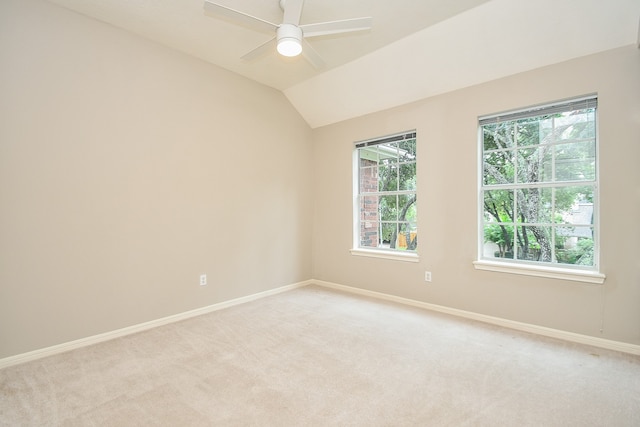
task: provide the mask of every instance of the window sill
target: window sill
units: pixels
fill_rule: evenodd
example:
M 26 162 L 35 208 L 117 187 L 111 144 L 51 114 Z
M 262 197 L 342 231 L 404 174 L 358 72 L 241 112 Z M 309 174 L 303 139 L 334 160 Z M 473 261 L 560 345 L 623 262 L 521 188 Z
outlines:
M 590 271 L 572 270 L 571 269 L 528 265 L 499 262 L 483 260 L 473 262 L 475 269 L 482 270 L 532 276 L 566 280 L 575 281 L 593 284 L 603 284 L 606 277 L 604 274 Z
M 413 252 L 406 252 L 382 250 L 354 248 L 350 250 L 351 254 L 357 256 L 361 256 L 385 259 L 408 262 L 419 262 L 419 257 L 417 253 Z

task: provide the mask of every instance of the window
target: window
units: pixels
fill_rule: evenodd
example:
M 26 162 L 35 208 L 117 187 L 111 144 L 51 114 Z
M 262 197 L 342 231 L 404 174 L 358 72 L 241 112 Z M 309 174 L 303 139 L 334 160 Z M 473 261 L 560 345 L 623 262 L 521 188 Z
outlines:
M 360 249 L 393 252 L 415 253 L 418 242 L 417 228 L 416 157 L 416 135 L 415 130 L 373 140 L 356 143 L 356 162 L 355 191 L 356 195 L 354 247 Z
M 588 97 L 536 108 L 483 118 L 479 119 L 482 181 L 480 187 L 480 260 L 490 260 L 522 265 L 552 267 L 596 272 L 598 265 L 598 238 L 597 220 L 598 206 L 597 145 L 597 97 Z

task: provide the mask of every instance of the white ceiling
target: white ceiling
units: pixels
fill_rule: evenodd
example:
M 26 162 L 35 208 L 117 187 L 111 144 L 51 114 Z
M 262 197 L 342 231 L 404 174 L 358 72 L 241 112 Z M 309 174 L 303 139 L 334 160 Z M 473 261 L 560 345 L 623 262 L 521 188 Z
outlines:
M 248 62 L 240 57 L 274 36 L 203 14 L 203 0 L 48 0 L 55 3 L 186 53 L 282 91 L 312 127 L 321 126 L 512 74 L 636 42 L 640 12 L 639 0 L 306 0 L 300 24 L 373 16 L 373 29 L 365 32 L 315 38 L 309 40 L 327 65 L 317 71 L 301 57 L 284 59 L 274 52 Z M 223 5 L 275 23 L 281 23 L 282 13 L 276 0 L 214 0 Z

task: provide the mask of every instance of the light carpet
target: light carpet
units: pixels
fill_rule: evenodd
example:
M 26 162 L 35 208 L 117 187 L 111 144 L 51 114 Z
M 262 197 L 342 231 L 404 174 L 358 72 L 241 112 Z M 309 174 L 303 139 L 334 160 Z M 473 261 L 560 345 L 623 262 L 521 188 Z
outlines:
M 140 333 L 0 370 L 0 425 L 125 426 L 563 426 L 640 426 L 640 357 L 574 344 L 383 301 L 313 286 L 308 286 Z

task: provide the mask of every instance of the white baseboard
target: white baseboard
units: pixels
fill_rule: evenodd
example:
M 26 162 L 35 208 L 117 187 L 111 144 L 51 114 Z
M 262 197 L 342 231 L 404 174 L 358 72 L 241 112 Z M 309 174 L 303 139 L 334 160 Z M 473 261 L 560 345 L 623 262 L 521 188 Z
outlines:
M 311 283 L 321 286 L 340 290 L 351 293 L 399 303 L 425 309 L 461 317 L 508 328 L 573 342 L 592 346 L 636 355 L 640 355 L 640 345 L 632 344 L 564 331 L 505 319 L 438 305 L 362 289 L 319 280 L 312 280 Z
M 143 323 L 96 335 L 60 344 L 1 359 L 0 360 L 0 369 L 54 355 L 136 333 L 160 326 L 176 322 L 255 300 L 287 291 L 314 283 L 313 281 L 310 280 L 301 282 L 230 300 L 193 310 L 169 316 Z
M 640 345 L 636 345 L 553 329 L 485 315 L 391 295 L 319 280 L 309 280 L 238 298 L 147 322 L 100 334 L 5 358 L 0 359 L 0 369 L 8 367 L 92 345 L 190 318 L 259 299 L 312 284 L 356 294 L 399 303 L 411 306 L 443 313 L 549 337 L 592 346 L 636 355 L 640 355 Z

